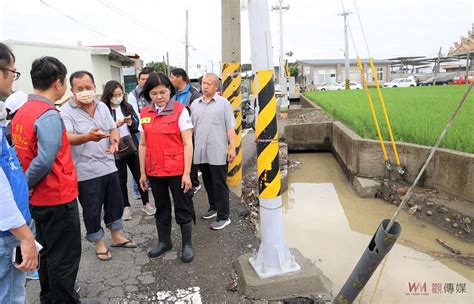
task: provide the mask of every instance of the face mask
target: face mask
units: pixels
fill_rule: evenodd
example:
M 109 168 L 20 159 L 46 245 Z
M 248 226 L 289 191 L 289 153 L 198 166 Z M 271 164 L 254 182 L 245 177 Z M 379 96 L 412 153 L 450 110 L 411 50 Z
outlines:
M 112 98 L 111 102 L 116 105 L 122 104 L 120 103 L 123 101 L 123 97 L 119 97 L 121 98 Z
M 88 90 L 90 91 L 85 91 L 79 92 L 75 94 L 77 100 L 82 103 L 87 104 L 89 104 L 94 100 L 95 96 L 95 91 L 93 90 Z

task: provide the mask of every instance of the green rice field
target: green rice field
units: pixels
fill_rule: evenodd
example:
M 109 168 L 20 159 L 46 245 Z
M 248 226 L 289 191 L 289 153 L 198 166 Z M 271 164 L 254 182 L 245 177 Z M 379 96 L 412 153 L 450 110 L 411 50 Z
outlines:
M 397 88 L 381 88 L 396 141 L 413 143 L 422 145 L 433 146 L 444 128 L 448 120 L 467 88 L 465 85 L 451 85 L 447 86 Z M 377 136 L 367 98 L 364 90 L 352 90 L 350 91 L 326 91 L 308 92 L 304 94 L 336 119 L 341 121 L 363 138 L 377 139 Z M 473 89 L 460 111 L 444 140 L 441 146 L 447 148 L 470 153 L 474 153 L 474 89 Z M 370 92 L 377 112 L 384 140 L 390 140 L 376 88 L 371 88 Z

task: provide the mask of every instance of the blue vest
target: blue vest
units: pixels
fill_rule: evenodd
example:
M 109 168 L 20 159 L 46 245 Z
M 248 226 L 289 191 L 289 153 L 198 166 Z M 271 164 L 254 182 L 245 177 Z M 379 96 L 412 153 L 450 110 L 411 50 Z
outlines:
M 0 164 L 9 182 L 16 203 L 19 210 L 22 214 L 27 224 L 30 222 L 31 218 L 29 207 L 29 192 L 27 182 L 21 166 L 15 151 L 8 143 L 4 134 L 4 130 L 0 128 L 1 143 L 0 154 Z M 10 231 L 0 231 L 0 237 L 11 235 Z

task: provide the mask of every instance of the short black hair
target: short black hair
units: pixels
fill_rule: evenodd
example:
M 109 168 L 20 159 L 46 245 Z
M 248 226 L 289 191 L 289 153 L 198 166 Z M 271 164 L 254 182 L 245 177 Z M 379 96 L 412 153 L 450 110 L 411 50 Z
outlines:
M 81 71 L 77 71 L 73 73 L 72 73 L 69 79 L 70 85 L 72 89 L 73 84 L 73 80 L 76 79 L 81 78 L 87 75 L 88 76 L 89 76 L 92 81 L 92 82 L 95 86 L 95 81 L 93 76 L 92 73 L 89 72 L 84 70 L 79 70 Z
M 152 72 L 154 73 L 151 73 L 146 82 L 144 86 L 143 90 L 141 94 L 148 102 L 151 102 L 151 97 L 150 99 L 149 93 L 151 90 L 160 85 L 162 85 L 166 87 L 170 90 L 170 98 L 174 96 L 176 92 L 175 89 L 170 80 L 164 73 L 160 72 L 156 73 L 157 72 Z
M 30 74 L 32 82 L 33 88 L 40 90 L 45 90 L 49 89 L 56 80 L 60 80 L 63 84 L 67 74 L 67 70 L 64 64 L 55 57 L 48 56 L 44 56 L 35 60 L 32 64 Z
M 154 69 L 153 67 L 144 67 L 140 73 L 139 72 L 138 78 L 139 80 L 142 75 L 148 75 L 156 71 Z
M 173 75 L 176 77 L 181 76 L 182 78 L 185 82 L 189 82 L 189 78 L 185 70 L 181 68 L 176 68 L 172 70 L 171 73 Z
M 8 65 L 15 62 L 15 57 L 13 53 L 9 47 L 5 44 L 0 42 L 0 68 L 7 68 Z M 6 77 L 6 75 L 7 71 L 3 71 L 4 76 Z

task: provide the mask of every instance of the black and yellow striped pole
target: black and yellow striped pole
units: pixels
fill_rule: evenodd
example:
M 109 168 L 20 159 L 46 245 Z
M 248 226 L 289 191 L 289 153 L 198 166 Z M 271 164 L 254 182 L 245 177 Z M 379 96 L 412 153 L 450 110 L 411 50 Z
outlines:
M 229 100 L 233 108 L 236 124 L 235 128 L 236 138 L 236 156 L 233 162 L 230 163 L 228 167 L 228 176 L 227 180 L 228 184 L 233 186 L 240 185 L 242 180 L 242 151 L 241 147 L 242 139 L 242 118 L 241 103 L 242 99 L 241 90 L 241 66 L 239 62 L 227 62 L 222 65 L 223 96 L 228 100 Z
M 282 275 L 298 271 L 301 269 L 290 252 L 284 240 L 283 231 L 283 221 L 281 193 L 281 181 L 279 163 L 279 140 L 276 115 L 277 105 L 275 95 L 273 61 L 269 17 L 268 0 L 248 0 L 252 66 L 255 73 L 255 89 L 258 106 L 258 113 L 256 125 L 257 159 L 257 166 L 260 212 L 260 234 L 261 244 L 258 252 L 248 260 L 259 278 L 263 279 Z

